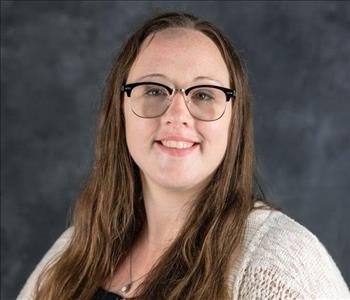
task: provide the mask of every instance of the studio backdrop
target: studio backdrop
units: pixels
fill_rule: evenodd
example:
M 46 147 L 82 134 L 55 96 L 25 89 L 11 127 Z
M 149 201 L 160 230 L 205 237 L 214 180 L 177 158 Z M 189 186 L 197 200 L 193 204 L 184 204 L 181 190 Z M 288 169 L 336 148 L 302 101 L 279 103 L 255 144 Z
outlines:
M 147 18 L 157 13 L 174 10 L 185 11 L 208 19 L 221 28 L 239 50 L 246 64 L 253 93 L 255 137 L 261 182 L 268 199 L 315 234 L 328 250 L 349 285 L 350 281 L 350 216 L 350 83 L 350 6 L 347 2 L 325 1 L 267 2 L 133 1 L 64 1 L 60 2 L 30 1 L 1 1 L 1 256 L 1 300 L 14 299 L 27 278 L 43 255 L 67 226 L 69 209 L 83 187 L 92 164 L 97 116 L 105 79 L 113 58 L 128 35 Z

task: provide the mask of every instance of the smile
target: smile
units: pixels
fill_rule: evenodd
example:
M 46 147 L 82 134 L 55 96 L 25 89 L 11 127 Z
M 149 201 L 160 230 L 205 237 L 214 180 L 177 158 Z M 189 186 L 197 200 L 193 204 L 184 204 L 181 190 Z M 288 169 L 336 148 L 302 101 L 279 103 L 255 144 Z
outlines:
M 185 149 L 192 147 L 195 143 L 192 143 L 183 141 L 179 141 L 163 140 L 165 141 L 160 141 L 162 145 L 168 148 Z
M 192 153 L 199 148 L 200 144 L 198 143 L 181 141 L 165 140 L 160 140 L 155 143 L 158 149 L 162 152 L 173 157 L 183 157 L 188 155 Z

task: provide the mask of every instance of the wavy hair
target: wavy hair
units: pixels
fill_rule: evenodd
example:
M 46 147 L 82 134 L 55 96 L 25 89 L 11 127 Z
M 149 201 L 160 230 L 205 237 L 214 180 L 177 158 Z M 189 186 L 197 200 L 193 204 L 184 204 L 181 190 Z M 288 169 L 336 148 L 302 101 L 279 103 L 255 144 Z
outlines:
M 139 287 L 137 299 L 230 299 L 229 277 L 233 261 L 240 255 L 247 217 L 253 208 L 256 197 L 255 155 L 253 137 L 253 126 L 250 91 L 245 68 L 236 50 L 219 29 L 209 22 L 186 13 L 171 12 L 158 15 L 148 20 L 128 38 L 114 61 L 106 83 L 105 94 L 98 127 L 95 156 L 93 167 L 85 187 L 74 205 L 72 224 L 74 231 L 70 242 L 62 255 L 50 263 L 40 275 L 36 289 L 36 299 L 44 300 L 70 299 L 83 300 L 90 299 L 101 285 L 116 272 L 117 266 L 123 261 L 141 229 L 146 219 L 139 168 L 132 159 L 127 148 L 123 110 L 123 96 L 120 89 L 146 38 L 168 28 L 186 28 L 200 31 L 211 39 L 220 51 L 229 71 L 231 88 L 235 89 L 237 93 L 236 101 L 231 101 L 233 107 L 229 130 L 229 139 L 225 155 L 210 181 L 193 202 L 193 207 L 180 233 Z

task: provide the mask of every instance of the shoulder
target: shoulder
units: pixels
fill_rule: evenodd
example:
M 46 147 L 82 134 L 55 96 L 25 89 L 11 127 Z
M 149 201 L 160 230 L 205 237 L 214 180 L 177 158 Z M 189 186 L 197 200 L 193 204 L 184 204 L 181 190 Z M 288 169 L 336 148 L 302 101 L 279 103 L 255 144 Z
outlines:
M 280 297 L 284 299 L 301 298 L 330 298 L 335 299 L 350 298 L 350 294 L 345 282 L 338 268 L 324 246 L 315 235 L 306 228 L 282 212 L 260 209 L 252 211 L 247 221 L 246 233 L 243 245 L 243 255 L 241 259 L 236 265 L 234 280 L 235 290 L 244 298 L 248 298 L 253 295 L 271 296 Z
M 72 238 L 73 232 L 74 234 L 74 227 L 70 227 L 64 231 L 56 240 L 54 243 L 46 253 L 42 259 L 39 263 L 38 266 L 44 265 L 49 262 L 55 259 L 60 257 L 60 256 L 69 244 Z
M 43 270 L 46 265 L 54 260 L 60 256 L 69 244 L 71 240 L 74 230 L 72 226 L 62 233 L 58 239 L 54 243 L 41 260 L 37 265 L 34 270 L 29 277 L 26 282 L 19 294 L 16 300 L 25 300 L 34 299 L 34 293 L 35 287 L 38 277 Z

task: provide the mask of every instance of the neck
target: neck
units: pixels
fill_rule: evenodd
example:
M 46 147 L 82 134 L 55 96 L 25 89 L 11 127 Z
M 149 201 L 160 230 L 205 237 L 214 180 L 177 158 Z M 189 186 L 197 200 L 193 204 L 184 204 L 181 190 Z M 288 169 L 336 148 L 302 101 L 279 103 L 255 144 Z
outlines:
M 170 244 L 176 237 L 187 219 L 190 206 L 195 194 L 193 191 L 177 191 L 167 190 L 153 184 L 143 179 L 143 194 L 146 213 L 146 222 L 143 235 L 146 246 L 151 252 L 163 249 L 170 245 Z

